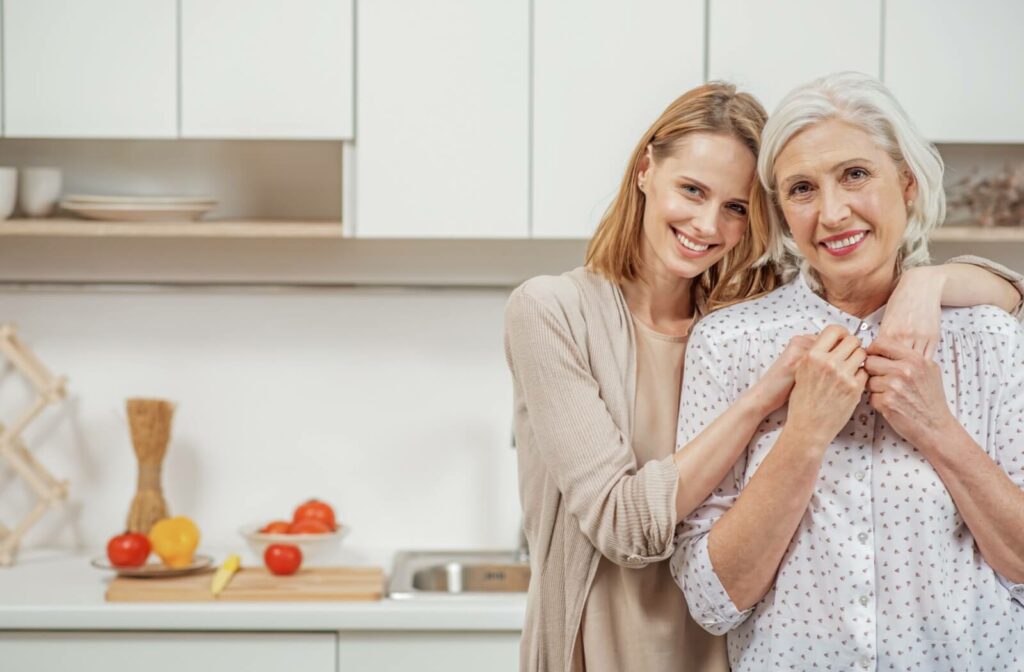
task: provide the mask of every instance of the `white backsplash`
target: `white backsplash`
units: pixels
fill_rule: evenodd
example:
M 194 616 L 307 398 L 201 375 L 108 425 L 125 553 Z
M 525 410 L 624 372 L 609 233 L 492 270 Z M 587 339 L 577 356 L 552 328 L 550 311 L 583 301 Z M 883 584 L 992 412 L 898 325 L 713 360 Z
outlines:
M 508 290 L 324 289 L 33 289 L 0 288 L 0 320 L 16 322 L 21 336 L 54 373 L 68 375 L 70 398 L 60 406 L 48 408 L 26 433 L 29 447 L 49 469 L 72 482 L 67 510 L 49 513 L 27 536 L 24 546 L 98 547 L 122 528 L 135 486 L 136 467 L 125 420 L 124 399 L 131 396 L 158 396 L 178 402 L 162 480 L 171 512 L 195 517 L 209 545 L 241 545 L 235 528 L 243 523 L 288 515 L 295 504 L 313 495 L 329 500 L 352 531 L 343 544 L 357 557 L 406 548 L 510 548 L 516 543 L 519 520 L 514 451 L 510 449 L 511 389 L 502 349 L 502 314 Z M 10 526 L 30 509 L 29 490 L 5 467 L 0 468 L 0 520 Z M 8 366 L 0 383 L 0 418 L 9 421 L 22 407 L 25 387 Z

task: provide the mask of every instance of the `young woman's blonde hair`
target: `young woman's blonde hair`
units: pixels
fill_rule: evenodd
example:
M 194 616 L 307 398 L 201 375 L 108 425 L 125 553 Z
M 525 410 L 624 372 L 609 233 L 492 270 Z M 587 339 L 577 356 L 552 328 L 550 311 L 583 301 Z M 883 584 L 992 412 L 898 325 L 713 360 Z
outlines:
M 751 95 L 737 92 L 735 86 L 721 82 L 712 82 L 691 90 L 672 102 L 642 137 L 632 153 L 617 195 L 606 211 L 586 251 L 586 266 L 616 283 L 638 279 L 642 266 L 641 249 L 645 196 L 637 184 L 641 161 L 650 145 L 653 161 L 658 162 L 671 155 L 688 134 L 698 132 L 730 135 L 740 140 L 757 158 L 767 114 L 758 101 Z M 717 263 L 693 282 L 694 304 L 699 312 L 703 313 L 771 291 L 779 284 L 774 266 L 766 262 L 769 246 L 768 203 L 764 192 L 753 180 L 748 211 L 749 227 L 740 242 Z

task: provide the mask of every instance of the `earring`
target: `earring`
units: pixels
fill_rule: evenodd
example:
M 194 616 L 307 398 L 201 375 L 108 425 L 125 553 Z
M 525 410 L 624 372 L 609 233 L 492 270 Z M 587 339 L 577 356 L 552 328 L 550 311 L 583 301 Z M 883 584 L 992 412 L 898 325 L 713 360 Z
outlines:
M 911 208 L 914 204 L 914 201 L 912 200 L 908 200 L 906 203 L 907 208 Z

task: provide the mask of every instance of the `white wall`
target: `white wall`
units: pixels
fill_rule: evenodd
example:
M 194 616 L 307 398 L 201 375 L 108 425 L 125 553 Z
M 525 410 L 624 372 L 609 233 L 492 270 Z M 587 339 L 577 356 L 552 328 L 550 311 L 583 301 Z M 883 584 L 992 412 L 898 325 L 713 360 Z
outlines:
M 336 504 L 341 520 L 351 526 L 346 560 L 374 558 L 399 548 L 513 547 L 519 525 L 514 452 L 510 449 L 511 391 L 502 351 L 502 316 L 506 290 L 209 290 L 41 289 L 29 291 L 0 287 L 0 320 L 17 322 L 22 337 L 54 372 L 69 376 L 72 398 L 59 408 L 49 408 L 27 433 L 30 447 L 56 474 L 71 479 L 71 503 L 66 514 L 50 514 L 28 535 L 26 546 L 99 546 L 122 528 L 135 486 L 136 468 L 123 411 L 126 396 L 161 396 L 178 402 L 163 486 L 173 513 L 194 516 L 210 545 L 242 544 L 234 529 L 241 523 L 285 515 L 302 499 L 316 495 Z M 0 468 L 0 520 L 10 525 L 29 509 L 28 489 Z M 0 417 L 9 421 L 18 408 L 22 383 L 7 368 L 0 382 Z

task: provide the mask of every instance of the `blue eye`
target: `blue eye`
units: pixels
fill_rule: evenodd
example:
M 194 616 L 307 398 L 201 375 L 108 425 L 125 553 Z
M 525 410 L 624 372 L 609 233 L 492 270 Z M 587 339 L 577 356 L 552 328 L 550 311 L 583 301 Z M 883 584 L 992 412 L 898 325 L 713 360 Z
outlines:
M 702 196 L 703 192 L 697 186 L 686 184 L 682 184 L 681 188 L 685 193 L 696 196 Z
M 747 208 L 741 204 L 737 203 L 733 203 L 726 206 L 737 214 L 744 217 L 747 213 Z
M 869 173 L 865 169 L 857 167 L 858 168 L 852 168 L 847 171 L 847 176 L 855 180 L 863 179 L 869 176 Z

